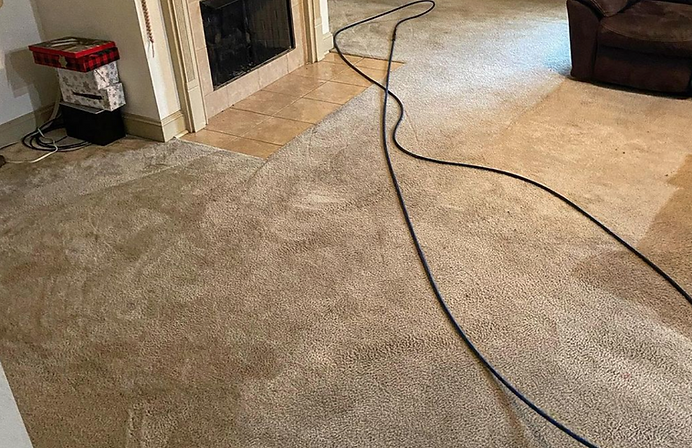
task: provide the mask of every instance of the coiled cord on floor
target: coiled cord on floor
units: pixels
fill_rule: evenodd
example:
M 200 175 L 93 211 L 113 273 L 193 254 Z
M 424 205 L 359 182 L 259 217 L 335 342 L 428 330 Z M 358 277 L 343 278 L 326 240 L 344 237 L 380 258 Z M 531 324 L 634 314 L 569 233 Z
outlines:
M 443 310 L 458 334 L 474 355 L 489 372 L 515 396 L 541 417 L 577 442 L 589 448 L 599 447 L 573 431 L 535 404 L 507 380 L 480 351 L 465 332 L 452 313 L 438 286 L 413 225 L 401 187 L 392 162 L 389 141 L 387 118 L 389 98 L 394 99 L 399 107 L 399 115 L 391 135 L 394 145 L 405 154 L 416 159 L 437 164 L 455 166 L 491 172 L 523 181 L 539 188 L 556 197 L 587 218 L 629 250 L 661 276 L 692 305 L 692 298 L 688 292 L 660 267 L 595 217 L 564 195 L 537 181 L 516 173 L 492 167 L 461 162 L 442 160 L 415 153 L 404 147 L 397 138 L 400 126 L 404 119 L 405 108 L 401 99 L 390 90 L 390 82 L 395 45 L 399 26 L 406 22 L 426 15 L 435 8 L 435 2 L 431 0 L 416 0 L 346 26 L 338 30 L 334 35 L 334 46 L 340 57 L 349 67 L 384 91 L 384 95 L 381 118 L 381 135 L 388 168 L 406 224 L 420 260 L 432 289 Z M 415 5 L 429 5 L 426 10 L 398 21 L 393 30 L 388 58 L 386 77 L 384 85 L 373 79 L 348 60 L 341 50 L 338 41 L 339 35 L 348 30 Z
M 13 164 L 32 164 L 37 163 L 58 152 L 71 152 L 89 146 L 89 142 L 73 139 L 71 139 L 77 142 L 69 143 L 60 143 L 69 138 L 64 136 L 56 140 L 46 135 L 50 132 L 63 127 L 60 118 L 56 116 L 23 137 L 21 143 L 26 147 L 33 150 L 45 152 L 46 153 L 34 159 L 24 160 L 18 160 L 8 159 L 2 155 L 2 160 L 1 167 L 4 163 Z M 0 151 L 16 144 L 20 142 L 13 142 L 0 147 Z
M 68 135 L 55 140 L 45 135 L 57 129 L 65 128 L 62 119 L 59 115 L 56 118 L 52 119 L 40 126 L 35 130 L 29 133 L 22 138 L 21 143 L 27 148 L 39 151 L 58 152 L 68 152 L 81 149 L 91 145 L 90 143 L 82 140 L 70 139 L 70 143 L 61 144 L 64 140 L 68 139 Z

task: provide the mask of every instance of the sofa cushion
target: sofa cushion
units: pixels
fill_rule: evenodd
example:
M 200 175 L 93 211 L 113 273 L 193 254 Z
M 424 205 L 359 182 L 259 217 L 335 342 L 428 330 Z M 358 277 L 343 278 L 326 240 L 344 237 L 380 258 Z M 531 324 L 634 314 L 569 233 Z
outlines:
M 637 0 L 585 0 L 585 2 L 597 10 L 602 15 L 606 17 L 612 16 L 618 13 L 624 9 L 629 4 Z
M 605 18 L 601 22 L 599 33 L 599 44 L 628 50 L 672 56 L 692 57 L 692 5 L 664 1 L 642 0 L 619 14 Z

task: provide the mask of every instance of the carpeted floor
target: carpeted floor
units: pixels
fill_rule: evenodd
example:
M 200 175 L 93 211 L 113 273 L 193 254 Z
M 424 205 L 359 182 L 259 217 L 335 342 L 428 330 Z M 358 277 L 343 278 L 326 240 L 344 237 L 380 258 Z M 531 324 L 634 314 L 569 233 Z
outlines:
M 271 157 L 268 162 L 181 142 L 160 145 L 129 139 L 113 148 L 52 157 L 32 167 L 7 166 L 0 169 L 0 304 L 0 358 L 35 447 L 219 447 L 362 446 L 566 447 L 577 446 L 508 396 L 479 366 L 455 335 L 432 296 L 405 229 L 386 170 L 378 138 L 379 91 L 372 88 Z M 545 194 L 510 179 L 449 167 L 430 166 L 397 155 L 395 163 L 435 274 L 462 325 L 502 372 L 545 409 L 602 447 L 692 447 L 692 308 L 648 269 L 576 213 Z M 650 255 L 687 288 L 692 290 L 692 132 L 692 102 L 582 84 L 566 78 L 569 62 L 564 4 L 556 1 L 440 0 L 435 12 L 401 30 L 397 58 L 408 63 L 393 75 L 393 88 L 407 103 L 409 114 L 401 139 L 420 152 L 460 160 L 478 161 L 530 175 L 575 199 Z M 383 57 L 391 20 L 345 36 L 344 47 L 352 53 Z M 399 4 L 393 0 L 331 0 L 333 28 Z

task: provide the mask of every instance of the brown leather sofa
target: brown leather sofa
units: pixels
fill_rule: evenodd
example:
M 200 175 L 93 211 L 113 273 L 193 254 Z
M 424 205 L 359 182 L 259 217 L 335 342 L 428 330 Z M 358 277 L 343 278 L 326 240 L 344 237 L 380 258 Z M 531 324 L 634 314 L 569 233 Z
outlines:
M 690 94 L 692 77 L 692 0 L 567 0 L 570 30 L 572 62 L 572 76 L 578 80 L 612 83 L 648 90 L 679 94 Z

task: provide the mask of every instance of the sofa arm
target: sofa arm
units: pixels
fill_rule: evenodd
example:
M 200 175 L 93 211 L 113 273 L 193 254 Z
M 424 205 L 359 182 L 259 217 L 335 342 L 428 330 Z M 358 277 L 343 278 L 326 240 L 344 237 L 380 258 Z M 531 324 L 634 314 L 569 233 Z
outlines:
M 612 16 L 622 11 L 629 5 L 639 0 L 579 0 L 583 3 L 587 5 L 597 11 L 601 16 L 608 17 Z
M 600 18 L 592 8 L 586 5 L 580 0 L 567 0 L 567 7 L 569 19 L 570 43 L 572 62 L 572 76 L 577 79 L 587 81 L 591 79 L 593 74 L 598 43 L 597 42 Z

